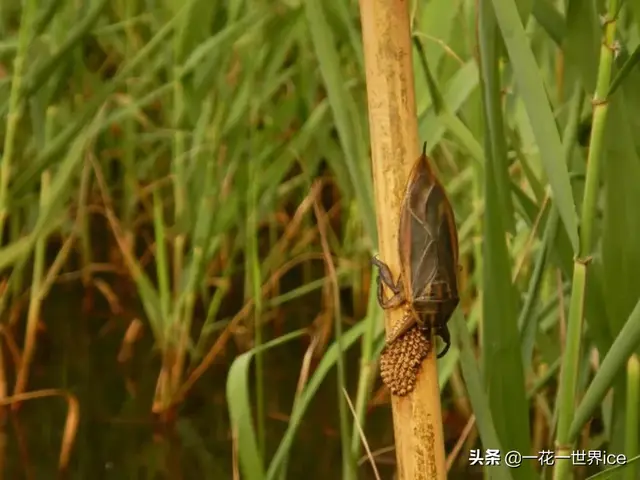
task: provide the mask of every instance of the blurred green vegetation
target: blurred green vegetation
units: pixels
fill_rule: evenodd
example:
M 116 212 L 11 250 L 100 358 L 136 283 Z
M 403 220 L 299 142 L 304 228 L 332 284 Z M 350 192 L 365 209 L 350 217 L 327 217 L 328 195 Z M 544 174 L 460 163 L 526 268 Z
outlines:
M 24 0 L 0 3 L 0 269 L 0 399 L 0 467 L 7 478 L 54 478 L 58 470 L 74 478 L 376 478 L 355 425 L 361 425 L 381 478 L 392 478 L 395 460 L 388 393 L 381 385 L 375 363 L 382 347 L 382 315 L 376 302 L 369 259 L 378 245 L 370 168 L 366 90 L 358 2 L 159 0 Z M 419 130 L 452 201 L 460 232 L 462 304 L 451 321 L 455 346 L 438 364 L 451 478 L 476 478 L 482 467 L 469 467 L 470 448 L 498 448 L 532 454 L 542 450 L 583 449 L 638 455 L 638 346 L 640 342 L 640 115 L 640 8 L 637 2 L 581 0 L 434 0 L 410 3 Z M 567 478 L 567 471 L 526 460 L 523 469 L 485 468 L 495 478 Z M 614 474 L 628 480 L 639 478 L 637 463 Z M 577 467 L 576 479 L 600 472 L 601 467 Z M 346 408 L 345 391 L 354 407 Z

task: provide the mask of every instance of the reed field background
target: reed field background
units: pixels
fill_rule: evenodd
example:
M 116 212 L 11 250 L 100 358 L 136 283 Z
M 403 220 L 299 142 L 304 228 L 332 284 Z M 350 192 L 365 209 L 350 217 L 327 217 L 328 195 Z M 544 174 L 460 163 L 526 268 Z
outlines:
M 395 462 L 390 396 L 379 380 L 376 362 L 383 344 L 383 326 L 370 259 L 377 249 L 361 29 L 358 2 L 161 0 L 18 0 L 0 2 L 0 271 L 0 470 L 5 478 L 168 478 L 247 479 L 394 478 Z M 451 352 L 438 362 L 449 478 L 588 478 L 602 467 L 543 466 L 531 459 L 518 469 L 469 467 L 469 449 L 499 448 L 531 455 L 543 450 L 603 450 L 633 458 L 639 454 L 640 234 L 640 2 L 617 0 L 434 0 L 410 2 L 419 133 L 454 207 L 461 242 L 460 305 L 450 322 L 454 341 Z M 640 479 L 637 462 L 598 478 Z

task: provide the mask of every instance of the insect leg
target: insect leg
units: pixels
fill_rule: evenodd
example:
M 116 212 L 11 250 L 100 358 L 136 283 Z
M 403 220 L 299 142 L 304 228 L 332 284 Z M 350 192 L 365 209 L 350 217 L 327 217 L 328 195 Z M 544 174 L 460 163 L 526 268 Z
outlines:
M 376 257 L 373 256 L 372 263 L 379 268 L 379 274 L 377 280 L 377 296 L 380 306 L 385 309 L 389 309 L 396 308 L 405 302 L 404 292 L 403 292 L 401 279 L 394 283 L 391 272 L 388 266 Z M 383 293 L 383 283 L 395 294 L 390 298 L 385 300 Z
M 401 293 L 401 283 L 400 279 L 397 283 L 393 281 L 393 276 L 387 264 L 386 264 L 380 260 L 377 257 L 377 256 L 372 258 L 372 264 L 379 268 L 379 277 L 385 285 L 386 285 L 396 294 Z
M 438 336 L 440 336 L 445 344 L 444 350 L 437 355 L 437 359 L 443 357 L 448 351 L 451 345 L 451 341 L 450 334 L 448 327 L 446 324 L 438 326 L 436 332 Z
M 395 341 L 414 326 L 416 322 L 415 317 L 408 312 L 394 328 L 390 335 L 387 337 L 385 342 L 387 346 Z

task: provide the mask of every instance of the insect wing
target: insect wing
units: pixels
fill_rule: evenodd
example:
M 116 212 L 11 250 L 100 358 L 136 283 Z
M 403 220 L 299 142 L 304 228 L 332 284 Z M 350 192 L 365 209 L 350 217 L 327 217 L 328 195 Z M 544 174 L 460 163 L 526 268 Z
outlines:
M 453 294 L 457 297 L 457 280 L 459 249 L 458 238 L 456 225 L 452 207 L 441 185 L 437 185 L 443 192 L 442 214 L 437 235 L 439 240 L 437 242 L 438 246 L 439 270 L 441 275 L 446 278 Z
M 400 254 L 405 275 L 407 293 L 413 300 L 422 297 L 428 286 L 436 282 L 447 283 L 452 291 L 457 296 L 457 278 L 458 242 L 454 216 L 450 203 L 443 188 L 429 167 L 426 155 L 422 155 L 412 170 L 405 194 L 400 222 Z

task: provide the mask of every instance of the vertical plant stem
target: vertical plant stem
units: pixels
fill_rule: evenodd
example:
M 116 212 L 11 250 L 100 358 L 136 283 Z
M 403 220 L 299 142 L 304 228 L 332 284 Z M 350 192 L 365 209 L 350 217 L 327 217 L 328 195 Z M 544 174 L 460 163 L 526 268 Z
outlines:
M 174 309 L 170 317 L 171 338 L 175 335 L 177 340 L 169 349 L 176 354 L 170 367 L 171 371 L 170 379 L 171 389 L 170 395 L 172 401 L 175 394 L 179 389 L 182 375 L 181 367 L 188 341 L 188 337 L 190 332 L 186 331 L 185 305 L 177 300 L 181 292 L 184 269 L 184 248 L 186 240 L 187 224 L 186 194 L 185 187 L 187 179 L 185 164 L 187 157 L 186 139 L 183 122 L 183 116 L 185 112 L 185 94 L 180 72 L 180 68 L 185 50 L 191 7 L 181 17 L 180 26 L 173 37 L 173 57 L 175 66 L 173 70 L 173 96 L 172 125 L 174 129 L 173 144 L 173 158 L 171 163 L 173 178 L 174 217 L 173 222 L 176 234 L 173 244 L 172 278 L 173 288 L 172 302 Z
M 28 384 L 30 366 L 35 353 L 37 329 L 42 301 L 41 290 L 45 261 L 47 236 L 43 235 L 36 241 L 34 256 L 33 277 L 31 283 L 30 300 L 28 312 L 23 353 L 22 360 L 18 372 L 13 395 L 20 395 L 26 391 Z M 48 190 L 51 175 L 49 171 L 45 171 L 42 175 L 42 184 L 40 198 L 40 204 L 42 208 L 48 201 Z M 12 406 L 17 409 L 21 403 L 16 403 Z
M 565 349 L 562 356 L 563 360 L 557 402 L 559 415 L 558 420 L 558 430 L 556 443 L 557 455 L 561 456 L 570 454 L 571 446 L 568 441 L 568 433 L 573 417 L 572 413 L 575 408 L 575 395 L 579 364 L 584 300 L 587 264 L 577 260 L 574 265 L 573 279 L 569 312 Z M 554 472 L 554 479 L 561 479 L 566 477 L 556 475 L 567 475 L 569 470 L 559 467 L 564 464 L 569 469 L 571 465 L 569 461 L 557 460 Z
M 7 421 L 6 407 L 3 404 L 0 408 L 0 472 L 4 472 L 6 463 L 6 451 L 8 443 L 8 436 L 6 431 Z M 5 369 L 4 358 L 4 344 L 3 346 L 4 339 L 0 338 L 0 402 L 5 402 L 7 397 L 8 390 L 7 379 L 7 373 Z
M 358 387 L 355 405 L 356 416 L 354 420 L 360 427 L 364 429 L 364 425 L 367 402 L 376 372 L 373 355 L 374 355 L 373 347 L 378 331 L 377 327 L 379 323 L 380 313 L 377 306 L 376 289 L 376 277 L 371 275 L 369 291 L 370 292 L 368 306 L 369 315 L 364 320 L 369 322 L 361 343 L 360 368 L 360 373 L 358 381 Z M 358 458 L 360 454 L 362 440 L 356 424 L 352 430 L 351 452 L 352 458 Z
M 400 0 L 361 0 L 360 5 L 366 74 L 369 122 L 380 255 L 396 276 L 399 271 L 398 239 L 399 215 L 404 187 L 412 164 L 419 156 L 411 40 L 407 2 Z M 420 478 L 446 479 L 446 470 L 436 358 L 433 352 L 424 360 L 414 391 L 404 397 L 392 396 L 392 406 L 399 480 Z M 402 311 L 395 309 L 385 311 L 387 332 L 397 322 L 401 321 Z
M 633 353 L 627 363 L 627 382 L 626 415 L 625 422 L 627 426 L 625 430 L 625 454 L 627 459 L 636 457 L 639 453 L 638 429 L 631 426 L 638 426 L 639 417 L 640 395 L 640 361 L 637 355 Z M 628 466 L 624 473 L 623 480 L 634 480 L 638 478 L 638 462 L 635 462 Z
M 133 229 L 136 201 L 136 178 L 135 167 L 136 137 L 136 120 L 132 117 L 128 117 L 123 121 L 124 143 L 122 160 L 124 168 L 123 181 L 123 199 L 122 206 L 123 228 L 129 248 L 133 249 L 134 245 L 134 234 Z M 135 55 L 135 30 L 132 24 L 125 25 L 126 39 L 125 51 L 128 59 Z M 136 9 L 136 2 L 130 0 L 126 0 L 121 3 L 127 20 L 134 18 Z M 128 83 L 127 88 L 130 95 L 134 96 L 132 87 Z
M 170 318 L 170 293 L 168 260 L 167 259 L 165 229 L 161 196 L 157 186 L 153 191 L 154 240 L 156 245 L 155 263 L 156 262 L 160 307 L 160 322 L 163 339 L 168 339 L 160 344 L 161 353 L 163 357 L 162 368 L 158 379 L 158 383 L 154 400 L 153 411 L 162 411 L 169 402 L 170 393 L 168 390 L 168 372 L 166 371 L 168 359 L 166 358 L 172 346 L 169 339 L 174 338 L 167 330 L 167 326 Z
M 474 226 L 474 235 L 476 239 L 473 242 L 474 268 L 474 282 L 476 286 L 482 285 L 483 271 L 483 267 L 484 261 L 482 251 L 483 225 L 482 216 L 479 216 L 477 221 Z M 483 191 L 483 170 L 481 165 L 477 162 L 472 162 L 472 167 L 474 171 L 472 178 L 472 186 L 473 210 L 476 211 L 483 209 L 482 189 Z M 482 328 L 480 328 L 477 333 L 481 336 Z M 481 296 L 479 298 L 481 302 Z M 482 343 L 480 338 L 480 344 Z
M 184 187 L 182 183 L 184 179 L 184 166 L 177 166 L 184 161 L 185 153 L 185 147 L 184 136 L 182 132 L 177 132 L 174 152 L 174 160 L 172 164 L 175 168 L 177 172 L 174 178 L 174 199 L 175 203 L 174 218 L 174 222 L 178 231 L 174 241 L 173 256 L 173 287 L 174 295 L 178 295 L 184 267 L 184 258 L 185 234 L 184 230 L 186 223 L 184 217 L 186 213 L 185 208 Z
M 327 238 L 327 226 L 328 222 L 326 214 L 321 209 L 317 199 L 314 199 L 314 206 L 323 253 L 325 260 L 333 298 L 334 316 L 333 314 L 336 341 L 336 345 L 338 350 L 337 365 L 337 389 L 340 426 L 342 457 L 342 478 L 345 480 L 355 480 L 356 476 L 353 459 L 351 457 L 348 442 L 349 436 L 347 416 L 347 406 L 343 391 L 346 391 L 346 370 L 344 360 L 344 356 L 342 328 L 342 322 L 339 285 L 334 263 L 331 254 Z
M 167 258 L 165 228 L 163 216 L 162 196 L 156 187 L 153 191 L 153 209 L 154 227 L 156 247 L 156 256 L 157 278 L 161 304 L 161 312 L 164 322 L 169 321 L 170 305 L 170 289 L 169 274 L 167 262 Z
M 81 247 L 82 282 L 86 289 L 89 287 L 91 280 L 91 272 L 90 268 L 92 256 L 91 242 L 91 238 L 89 206 L 89 195 L 91 187 L 91 175 L 92 171 L 90 161 L 84 161 L 82 168 L 78 200 L 79 200 L 76 221 L 79 231 Z M 55 112 L 54 107 L 49 107 L 52 114 Z
M 607 93 L 609 89 L 614 55 L 614 46 L 619 0 L 609 0 L 608 12 L 604 27 L 604 32 L 600 55 L 599 70 L 593 104 L 593 118 L 587 165 L 585 188 L 581 214 L 579 251 L 574 262 L 572 293 L 568 320 L 566 349 L 564 353 L 560 377 L 557 403 L 558 407 L 558 424 L 556 438 L 557 455 L 569 455 L 571 448 L 570 427 L 572 422 L 575 405 L 583 319 L 583 305 L 585 294 L 587 267 L 594 243 L 594 224 L 596 217 L 597 200 L 600 192 L 601 165 L 603 154 L 604 133 L 608 109 Z M 562 480 L 569 477 L 572 463 L 568 460 L 557 460 L 553 475 L 554 480 Z
M 14 209 L 11 216 L 9 224 L 9 235 L 8 242 L 14 241 L 20 238 L 23 224 L 23 219 L 18 209 Z M 12 273 L 13 280 L 9 294 L 15 298 L 16 298 L 22 294 L 24 286 L 24 278 L 25 268 L 15 268 Z
M 46 257 L 47 236 L 44 235 L 36 241 L 34 256 L 33 274 L 31 282 L 30 299 L 28 311 L 23 354 L 21 363 L 17 375 L 14 391 L 14 395 L 20 395 L 26 391 L 28 384 L 30 365 L 35 352 L 37 329 L 43 297 L 46 293 L 43 289 L 44 268 Z M 51 107 L 46 110 L 45 121 L 45 142 L 51 141 L 55 134 L 55 125 L 57 110 Z M 41 176 L 40 208 L 44 207 L 48 201 L 48 191 L 51 179 L 51 172 L 46 170 Z M 20 404 L 14 404 L 17 408 Z
M 617 20 L 614 16 L 618 13 L 618 0 L 611 0 L 609 4 L 608 15 L 605 25 L 605 31 L 600 53 L 600 61 L 595 95 L 593 101 L 593 112 L 592 131 L 587 162 L 587 167 L 584 196 L 581 215 L 580 256 L 590 255 L 594 244 L 593 229 L 596 214 L 596 206 L 600 190 L 601 167 L 603 148 L 604 132 L 608 110 L 608 100 L 606 96 L 610 86 L 611 74 L 614 57 L 614 45 Z
M 247 239 L 247 270 L 250 282 L 248 291 L 252 292 L 252 297 L 255 303 L 254 312 L 254 348 L 258 348 L 263 342 L 263 336 L 261 316 L 262 309 L 261 277 L 258 244 L 258 195 L 260 179 L 260 171 L 259 158 L 251 156 L 253 160 L 248 162 L 248 186 L 246 235 Z M 258 447 L 261 457 L 261 461 L 264 461 L 265 448 L 265 431 L 264 424 L 265 420 L 264 403 L 264 370 L 263 355 L 260 351 L 255 354 L 256 408 L 256 416 L 258 443 Z

